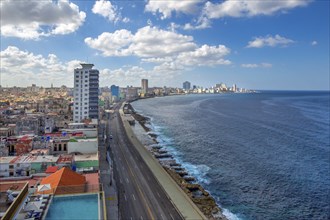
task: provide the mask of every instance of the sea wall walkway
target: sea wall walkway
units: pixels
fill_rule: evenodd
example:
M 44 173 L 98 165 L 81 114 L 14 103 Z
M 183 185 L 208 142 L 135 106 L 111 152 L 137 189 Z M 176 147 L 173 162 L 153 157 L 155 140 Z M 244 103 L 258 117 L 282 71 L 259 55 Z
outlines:
M 127 135 L 134 146 L 141 156 L 156 178 L 166 193 L 171 202 L 172 202 L 184 219 L 197 220 L 204 219 L 208 219 L 204 215 L 185 193 L 176 183 L 160 164 L 136 137 L 128 121 L 129 116 L 126 118 L 123 112 L 123 105 L 119 111 L 121 119 L 122 119 Z

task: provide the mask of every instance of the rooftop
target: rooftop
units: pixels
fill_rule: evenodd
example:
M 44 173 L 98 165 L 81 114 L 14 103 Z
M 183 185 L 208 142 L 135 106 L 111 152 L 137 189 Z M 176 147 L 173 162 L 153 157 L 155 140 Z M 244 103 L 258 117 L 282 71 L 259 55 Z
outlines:
M 98 154 L 85 154 L 81 155 L 75 155 L 74 158 L 75 161 L 81 161 L 94 160 L 98 160 Z

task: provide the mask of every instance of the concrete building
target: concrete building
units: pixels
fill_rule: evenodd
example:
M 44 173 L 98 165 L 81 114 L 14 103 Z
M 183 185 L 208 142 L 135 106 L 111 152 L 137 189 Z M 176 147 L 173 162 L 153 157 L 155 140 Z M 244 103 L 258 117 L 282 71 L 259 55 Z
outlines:
M 97 138 L 84 138 L 80 139 L 76 138 L 78 139 L 71 139 L 68 143 L 68 153 L 71 154 L 75 153 L 86 154 L 94 154 L 98 152 L 98 142 Z
M 148 92 L 148 79 L 142 79 L 141 82 L 141 93 L 143 94 L 147 94 Z
M 97 131 L 98 133 L 97 127 L 97 123 L 70 123 L 68 129 L 62 129 L 62 132 L 70 133 L 71 134 L 82 133 L 84 138 L 85 137 L 89 138 L 92 137 L 97 137 Z
M 138 89 L 134 87 L 127 87 L 126 94 L 126 100 L 132 100 L 137 98 L 138 96 Z
M 191 86 L 191 83 L 187 81 L 186 80 L 183 84 L 183 89 L 187 91 L 190 90 Z
M 78 68 L 74 70 L 74 112 L 73 110 L 74 119 L 73 117 L 74 122 L 80 122 L 85 119 L 98 119 L 98 101 L 99 79 L 99 71 L 95 69 L 92 69 L 94 65 L 92 64 L 81 64 L 82 68 Z
M 110 87 L 111 91 L 112 98 L 111 102 L 112 101 L 116 102 L 120 97 L 119 96 L 119 86 L 113 85 Z

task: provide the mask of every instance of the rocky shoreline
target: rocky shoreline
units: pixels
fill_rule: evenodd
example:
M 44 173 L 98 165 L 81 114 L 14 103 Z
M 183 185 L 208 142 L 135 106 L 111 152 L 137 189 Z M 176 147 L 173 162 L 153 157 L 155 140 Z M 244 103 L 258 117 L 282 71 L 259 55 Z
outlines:
M 180 164 L 176 162 L 172 155 L 168 154 L 168 152 L 158 145 L 157 139 L 157 135 L 151 132 L 151 129 L 147 125 L 151 119 L 141 115 L 135 112 L 132 106 L 129 103 L 127 106 L 131 114 L 134 118 L 142 127 L 147 133 L 154 142 L 156 144 L 151 146 L 146 146 L 151 153 L 156 157 L 167 172 L 190 198 L 204 214 L 204 215 L 210 219 L 224 220 L 228 219 L 222 214 L 222 211 L 216 203 L 214 198 L 199 184 L 195 183 L 196 181 L 194 177 L 189 175 L 189 174 Z

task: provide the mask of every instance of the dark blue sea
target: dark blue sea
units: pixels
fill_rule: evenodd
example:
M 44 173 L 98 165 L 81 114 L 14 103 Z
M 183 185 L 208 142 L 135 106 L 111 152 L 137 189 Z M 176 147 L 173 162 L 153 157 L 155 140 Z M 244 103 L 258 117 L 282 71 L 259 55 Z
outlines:
M 151 118 L 150 127 L 159 135 L 158 141 L 171 152 L 180 163 L 193 175 L 197 178 L 199 183 L 214 196 L 218 203 L 224 210 L 224 214 L 230 219 L 330 219 L 330 134 L 329 92 L 304 92 L 265 91 L 254 94 L 230 94 L 186 95 L 156 98 L 141 100 L 132 103 L 133 107 L 139 112 Z

